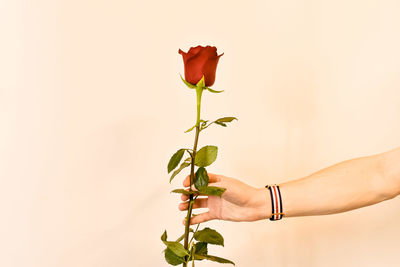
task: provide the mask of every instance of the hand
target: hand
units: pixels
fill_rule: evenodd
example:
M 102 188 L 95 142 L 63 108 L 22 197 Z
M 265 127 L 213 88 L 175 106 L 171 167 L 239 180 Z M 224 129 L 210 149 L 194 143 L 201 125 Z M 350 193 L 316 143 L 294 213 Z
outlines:
M 244 183 L 236 179 L 216 174 L 208 173 L 209 177 L 209 185 L 221 187 L 226 189 L 221 198 L 218 196 L 211 196 L 201 197 L 201 195 L 193 202 L 193 209 L 202 208 L 208 208 L 208 211 L 191 217 L 191 225 L 215 219 L 240 222 L 241 221 L 254 221 L 269 218 L 271 215 L 270 201 L 267 188 L 255 188 Z M 179 204 L 179 209 L 183 211 L 188 209 L 189 203 L 189 196 L 182 194 L 181 198 L 184 202 Z M 190 183 L 190 176 L 188 175 L 183 182 L 183 187 L 189 187 Z M 192 184 L 192 189 L 197 191 L 193 185 Z M 185 224 L 185 218 L 182 223 Z

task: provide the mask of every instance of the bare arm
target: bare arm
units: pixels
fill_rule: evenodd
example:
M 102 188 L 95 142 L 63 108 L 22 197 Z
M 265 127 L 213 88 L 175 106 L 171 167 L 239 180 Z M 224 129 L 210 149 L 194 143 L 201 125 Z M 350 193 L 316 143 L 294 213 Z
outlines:
M 296 180 L 287 182 L 280 185 L 283 201 L 285 217 L 296 216 L 317 215 L 338 213 L 378 203 L 396 197 L 400 192 L 400 147 L 391 151 L 384 153 L 345 161 L 321 170 L 306 177 Z
M 400 194 L 400 147 L 390 151 L 376 155 L 358 158 L 342 162 L 321 170 L 306 177 L 279 184 L 282 197 L 283 211 L 286 217 L 331 214 L 351 210 L 378 203 L 395 197 Z M 269 195 L 266 188 L 254 188 L 241 182 L 237 179 L 215 174 L 209 174 L 212 185 L 219 186 L 227 188 L 221 198 L 213 196 L 195 200 L 194 208 L 209 208 L 209 211 L 201 214 L 192 219 L 192 224 L 215 219 L 235 221 L 254 221 L 271 217 L 271 205 Z M 179 208 L 184 211 L 187 207 L 187 202 L 180 204 Z M 189 186 L 188 176 L 184 182 L 184 186 Z M 187 200 L 187 196 L 182 195 L 182 200 Z

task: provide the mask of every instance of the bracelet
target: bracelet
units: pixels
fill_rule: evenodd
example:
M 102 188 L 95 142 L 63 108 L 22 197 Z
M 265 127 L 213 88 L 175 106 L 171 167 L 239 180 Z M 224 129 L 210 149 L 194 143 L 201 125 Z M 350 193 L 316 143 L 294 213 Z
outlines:
M 266 185 L 265 187 L 269 189 L 271 198 L 272 214 L 271 218 L 268 218 L 272 221 L 281 220 L 284 214 L 282 208 L 282 200 L 280 191 L 279 186 L 275 184 L 276 185 Z

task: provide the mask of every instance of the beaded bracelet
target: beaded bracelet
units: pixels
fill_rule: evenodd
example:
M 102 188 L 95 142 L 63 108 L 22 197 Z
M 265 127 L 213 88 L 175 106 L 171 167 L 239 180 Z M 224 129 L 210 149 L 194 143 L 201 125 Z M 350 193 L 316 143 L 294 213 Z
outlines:
M 272 221 L 281 220 L 284 214 L 282 208 L 282 200 L 280 191 L 279 186 L 275 184 L 276 185 L 266 185 L 265 187 L 269 189 L 271 198 L 272 214 L 271 218 L 268 218 Z

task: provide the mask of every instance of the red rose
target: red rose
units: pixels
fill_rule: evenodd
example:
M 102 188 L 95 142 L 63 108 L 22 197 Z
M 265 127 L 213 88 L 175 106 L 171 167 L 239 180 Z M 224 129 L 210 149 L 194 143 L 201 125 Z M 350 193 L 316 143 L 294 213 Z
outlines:
M 213 85 L 215 81 L 216 70 L 219 59 L 224 53 L 220 55 L 217 54 L 217 48 L 213 46 L 209 46 L 203 47 L 199 45 L 196 47 L 191 47 L 187 53 L 183 52 L 180 48 L 178 52 L 182 55 L 184 63 L 185 73 L 185 80 L 192 84 L 197 84 L 201 79 L 204 74 L 205 86 L 209 87 Z

